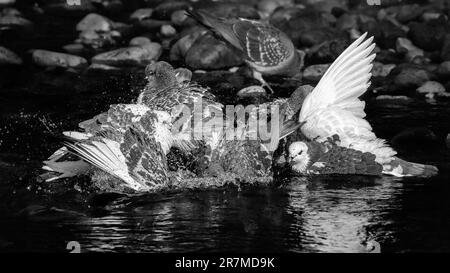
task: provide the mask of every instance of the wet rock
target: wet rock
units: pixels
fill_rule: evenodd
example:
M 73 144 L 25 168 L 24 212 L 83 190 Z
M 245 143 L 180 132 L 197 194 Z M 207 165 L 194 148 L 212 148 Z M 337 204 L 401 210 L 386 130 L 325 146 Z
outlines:
M 423 14 L 424 10 L 425 9 L 417 4 L 412 4 L 410 5 L 402 5 L 398 7 L 398 11 L 396 17 L 397 20 L 402 23 L 406 23 L 417 19 Z
M 391 74 L 395 74 L 394 82 L 396 86 L 402 89 L 406 89 L 418 87 L 424 83 L 430 80 L 431 76 L 429 72 L 425 69 L 421 67 L 416 65 L 412 65 L 404 64 L 394 69 Z
M 145 29 L 151 31 L 156 31 L 160 29 L 163 25 L 167 25 L 170 24 L 170 21 L 161 20 L 151 19 L 146 19 L 136 23 L 137 26 Z
M 404 59 L 392 49 L 386 50 L 387 49 L 383 49 L 378 52 L 377 53 L 375 60 L 375 61 L 380 62 L 385 64 L 392 63 L 396 64 L 403 63 L 404 61 Z
M 212 15 L 217 17 L 232 18 L 236 18 L 241 17 L 239 18 L 256 19 L 260 19 L 259 13 L 254 7 L 253 5 L 249 4 L 245 4 L 241 2 L 228 3 L 224 2 L 210 2 L 210 3 L 197 7 L 208 12 Z
M 178 11 L 174 11 L 171 15 L 171 22 L 176 26 L 190 26 L 196 24 L 196 21 L 188 16 L 184 10 L 176 10 Z
M 411 101 L 413 100 L 409 97 L 402 95 L 397 96 L 387 95 L 380 95 L 376 97 L 376 100 L 381 101 L 385 100 L 401 102 Z
M 123 66 L 145 66 L 158 59 L 162 53 L 162 49 L 160 44 L 152 42 L 150 44 L 142 46 L 137 46 L 122 48 L 103 53 L 97 55 L 92 58 L 92 63 L 101 64 L 120 67 Z
M 18 10 L 14 8 L 8 7 L 6 8 L 2 8 L 4 9 L 0 10 L 0 17 L 5 16 L 6 16 L 23 17 L 22 13 Z
M 118 67 L 103 64 L 93 63 L 88 67 L 88 72 L 106 71 L 119 71 L 122 70 Z
M 440 50 L 443 46 L 446 34 L 449 29 L 448 23 L 442 16 L 438 19 L 432 20 L 422 23 L 414 22 L 409 25 L 410 27 L 409 36 L 414 44 L 423 49 L 429 51 Z
M 347 47 L 350 43 L 345 39 L 336 39 L 327 41 L 310 49 L 307 55 L 311 63 L 315 64 L 318 63 L 326 63 L 334 61 Z
M 56 0 L 54 1 L 48 1 L 44 6 L 45 11 L 51 14 L 60 15 L 62 14 L 70 16 L 77 16 L 93 12 L 95 11 L 95 7 L 90 0 Z
M 444 61 L 446 62 L 442 62 L 439 66 L 438 71 L 437 71 L 439 75 L 447 77 L 450 76 L 450 61 Z
M 422 17 L 422 21 L 428 22 L 429 21 L 434 20 L 439 18 L 442 14 L 437 12 L 428 11 L 423 13 L 421 19 Z
M 345 30 L 356 29 L 358 28 L 358 16 L 354 14 L 344 14 L 338 18 L 336 23 L 336 27 L 341 30 Z
M 406 32 L 401 28 L 389 20 L 384 19 L 378 22 L 374 21 L 369 21 L 365 23 L 361 24 L 361 32 L 367 32 L 375 37 L 375 42 L 376 40 L 377 45 L 383 48 L 395 48 L 397 38 L 402 37 L 406 37 Z
M 178 68 L 174 70 L 175 76 L 176 74 L 177 81 L 181 83 L 186 82 L 190 82 L 192 78 L 192 73 L 189 69 L 183 68 Z
M 450 34 L 449 34 L 445 37 L 441 52 L 440 56 L 443 61 L 450 61 Z
M 170 25 L 165 25 L 161 26 L 160 32 L 163 37 L 172 37 L 176 35 L 176 29 Z
M 91 0 L 92 2 L 97 4 L 96 6 L 101 10 L 108 13 L 112 13 L 117 14 L 124 10 L 124 6 L 121 0 Z
M 429 129 L 425 127 L 415 127 L 409 128 L 404 130 L 393 137 L 391 141 L 392 145 L 396 148 L 404 149 L 409 151 L 414 150 L 419 150 L 425 148 L 429 148 L 434 146 L 438 144 L 438 138 L 434 132 Z
M 260 12 L 266 17 L 270 16 L 278 7 L 286 7 L 293 6 L 294 2 L 295 1 L 289 0 L 276 0 L 278 1 L 270 0 L 262 0 L 258 2 L 257 7 Z
M 16 54 L 12 51 L 4 47 L 0 46 L 0 66 L 9 65 L 21 65 L 22 63 L 22 59 Z
M 449 148 L 450 150 L 450 134 L 448 134 L 446 138 L 446 144 L 447 148 Z
M 148 45 L 152 42 L 151 41 L 149 38 L 141 36 L 139 36 L 131 39 L 129 43 L 130 46 L 143 46 Z
M 87 60 L 81 57 L 74 55 L 38 49 L 32 52 L 32 59 L 34 63 L 40 66 L 47 67 L 72 68 L 75 69 L 79 69 L 87 67 Z
M 323 42 L 335 37 L 335 32 L 330 27 L 327 21 L 322 16 L 322 14 L 316 11 L 307 10 L 296 7 L 280 7 L 274 12 L 270 18 L 270 23 L 284 32 L 291 38 L 296 47 L 300 47 L 305 46 L 309 47 Z
M 244 88 L 239 91 L 238 90 L 237 96 L 241 98 L 256 97 L 267 95 L 265 89 L 261 86 L 255 85 L 253 86 L 249 86 Z
M 396 44 L 396 48 L 397 52 L 405 55 L 406 59 L 406 60 L 410 61 L 416 57 L 417 56 L 423 56 L 425 52 L 421 49 L 415 46 L 411 41 L 406 38 L 404 38 L 400 37 L 399 39 L 398 37 Z
M 29 20 L 20 16 L 12 15 L 6 15 L 4 16 L 0 16 L 0 29 L 4 28 L 7 29 L 30 29 L 33 27 L 33 23 Z
M 319 64 L 315 65 L 307 66 L 303 73 L 303 79 L 310 81 L 317 82 L 319 81 L 331 64 Z
M 11 5 L 15 4 L 16 1 L 14 0 L 0 0 L 0 7 Z
M 170 60 L 173 61 L 184 60 L 186 54 L 191 47 L 197 39 L 206 33 L 206 31 L 197 31 L 187 35 L 186 35 L 177 41 L 172 47 L 170 53 Z
M 95 49 L 104 48 L 105 48 L 116 45 L 118 40 L 122 37 L 120 33 L 117 31 L 104 32 L 88 31 L 84 31 L 80 33 L 78 39 L 74 41 L 76 42 Z
M 77 55 L 84 53 L 86 49 L 85 48 L 82 44 L 68 44 L 64 46 L 63 47 L 63 48 L 66 52 L 70 54 Z
M 130 16 L 130 20 L 142 21 L 143 20 L 151 18 L 151 17 L 153 13 L 153 9 L 149 8 L 144 8 L 134 11 Z
M 189 2 L 185 1 L 174 0 L 172 1 L 165 1 L 157 6 L 156 6 L 154 10 L 153 15 L 155 19 L 164 20 L 170 20 L 170 17 L 173 12 L 179 10 L 185 10 L 189 8 L 191 6 Z
M 383 64 L 379 62 L 373 62 L 372 75 L 374 77 L 385 77 L 390 74 L 390 72 L 397 66 L 394 64 Z
M 235 53 L 233 49 L 231 48 L 225 43 L 216 39 L 211 33 L 207 33 L 200 37 L 195 41 L 187 52 L 185 59 L 185 63 L 190 67 L 194 69 L 216 69 L 227 68 L 240 65 L 243 63 L 243 59 Z
M 109 19 L 101 15 L 94 13 L 93 13 L 86 15 L 76 26 L 76 30 L 82 32 L 86 31 L 105 32 L 111 31 L 113 28 L 113 22 Z
M 446 91 L 444 86 L 440 83 L 435 81 L 427 81 L 416 90 L 419 94 L 424 95 L 428 99 L 433 99 L 437 96 L 444 94 L 443 96 L 445 96 Z

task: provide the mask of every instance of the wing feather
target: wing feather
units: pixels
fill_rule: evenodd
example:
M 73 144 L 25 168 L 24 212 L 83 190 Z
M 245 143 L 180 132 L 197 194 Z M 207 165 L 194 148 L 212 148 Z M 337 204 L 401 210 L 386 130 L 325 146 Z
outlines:
M 374 153 L 377 157 L 377 161 L 382 162 L 395 155 L 395 151 L 386 144 L 384 140 L 377 138 L 373 132 L 371 126 L 364 118 L 366 115 L 364 111 L 365 103 L 358 98 L 365 93 L 370 85 L 371 71 L 373 66 L 372 63 L 376 55 L 371 53 L 375 47 L 372 36 L 366 40 L 367 32 L 348 47 L 335 61 L 326 72 L 316 87 L 306 98 L 301 108 L 299 119 L 300 123 L 306 122 L 301 130 L 308 138 L 313 139 L 319 138 L 319 142 L 335 134 L 339 134 L 342 146 L 351 147 L 360 150 Z

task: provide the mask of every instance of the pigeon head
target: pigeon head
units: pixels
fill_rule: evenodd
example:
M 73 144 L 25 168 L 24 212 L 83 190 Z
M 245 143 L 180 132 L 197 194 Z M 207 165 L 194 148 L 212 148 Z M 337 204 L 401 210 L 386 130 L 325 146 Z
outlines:
M 296 141 L 298 142 L 294 142 L 289 146 L 288 150 L 289 154 L 289 161 L 294 171 L 300 173 L 305 173 L 306 170 L 310 162 L 309 148 L 307 144 L 305 142 L 301 141 Z
M 158 88 L 164 88 L 172 85 L 178 82 L 173 67 L 169 63 L 162 61 L 159 62 L 153 63 L 147 66 L 145 70 L 145 75 L 148 82 L 147 87 Z

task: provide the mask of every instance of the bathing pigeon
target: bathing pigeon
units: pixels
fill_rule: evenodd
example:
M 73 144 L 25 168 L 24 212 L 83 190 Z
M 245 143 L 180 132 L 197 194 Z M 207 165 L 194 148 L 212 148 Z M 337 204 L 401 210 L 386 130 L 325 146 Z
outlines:
M 234 47 L 241 54 L 253 71 L 254 78 L 261 82 L 263 86 L 267 87 L 273 92 L 270 87 L 263 78 L 262 75 L 272 75 L 293 76 L 300 72 L 301 64 L 301 57 L 288 36 L 280 30 L 269 24 L 264 22 L 240 18 L 236 19 L 216 18 L 201 10 L 190 10 L 186 12 L 203 25 L 210 29 L 216 34 Z
M 369 175 L 381 175 L 383 167 L 375 161 L 375 155 L 371 153 L 365 152 L 339 146 L 339 137 L 335 135 L 322 143 L 315 141 L 295 141 L 289 145 L 289 153 L 292 157 L 288 159 L 292 169 L 295 173 L 304 174 L 346 174 Z
M 314 140 L 320 143 L 337 134 L 341 140 L 339 146 L 375 155 L 375 161 L 383 166 L 383 173 L 396 176 L 429 176 L 437 174 L 438 170 L 435 166 L 412 163 L 398 158 L 395 151 L 383 139 L 377 138 L 368 122 L 364 119 L 366 115 L 364 111 L 365 103 L 358 98 L 367 91 L 370 83 L 372 64 L 376 54 L 371 54 L 374 48 L 373 37 L 365 40 L 367 33 L 365 33 L 350 45 L 334 62 L 328 69 L 312 92 L 307 95 L 302 105 L 298 120 L 302 125 L 300 131 L 310 140 Z M 294 148 L 290 149 L 290 158 L 296 158 L 303 149 Z

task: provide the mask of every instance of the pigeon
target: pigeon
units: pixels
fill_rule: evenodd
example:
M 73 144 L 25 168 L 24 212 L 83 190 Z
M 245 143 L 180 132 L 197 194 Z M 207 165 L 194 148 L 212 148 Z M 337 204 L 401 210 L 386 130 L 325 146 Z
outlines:
M 47 171 L 44 177 L 48 181 L 90 173 L 93 165 L 114 177 L 124 180 L 129 188 L 139 191 L 146 190 L 165 183 L 168 179 L 166 156 L 172 146 L 177 147 L 184 151 L 188 151 L 194 147 L 194 141 L 181 131 L 174 133 L 170 128 L 183 112 L 175 110 L 181 106 L 189 108 L 199 101 L 203 111 L 207 107 L 221 109 L 222 105 L 214 101 L 214 97 L 208 90 L 186 80 L 186 72 L 181 80 L 177 72 L 167 62 L 157 62 L 146 67 L 147 84 L 139 96 L 136 103 L 111 105 L 109 110 L 79 124 L 81 132 L 63 132 L 65 139 L 64 145 L 43 162 L 43 169 Z M 142 172 L 142 167 L 138 174 L 132 174 L 137 170 L 135 165 L 129 165 L 132 161 L 128 157 L 133 158 L 140 154 L 151 155 L 147 160 L 147 166 L 155 166 L 154 170 L 147 170 L 147 178 L 152 177 L 147 184 L 136 178 Z M 138 153 L 130 147 L 140 147 Z M 184 119 L 189 120 L 191 115 Z M 210 116 L 203 117 L 207 120 Z
M 352 43 L 332 64 L 325 73 L 313 91 L 308 94 L 302 103 L 301 109 L 297 120 L 301 125 L 300 129 L 306 138 L 321 143 L 336 134 L 340 139 L 340 146 L 375 155 L 375 161 L 383 166 L 383 173 L 400 177 L 407 176 L 431 176 L 438 173 L 438 169 L 434 166 L 408 162 L 396 156 L 396 151 L 387 144 L 385 140 L 376 137 L 369 123 L 363 118 L 367 115 L 364 111 L 365 103 L 358 98 L 367 91 L 370 84 L 372 62 L 375 58 L 375 53 L 371 54 L 374 48 L 373 37 L 366 39 L 367 32 Z M 294 146 L 290 151 L 289 158 L 296 158 L 303 149 L 298 149 Z
M 271 173 L 272 150 L 268 148 L 271 141 L 272 133 L 267 134 L 267 139 L 254 134 L 259 128 L 252 127 L 251 117 L 257 118 L 262 113 L 267 114 L 266 105 L 254 108 L 246 115 L 230 124 L 224 121 L 222 116 L 216 114 L 222 113 L 222 105 L 214 101 L 208 90 L 190 82 L 177 80 L 176 73 L 169 64 L 161 62 L 146 67 L 148 83 L 135 103 L 110 105 L 109 110 L 81 124 L 82 132 L 64 132 L 66 139 L 64 146 L 55 152 L 44 164 L 43 169 L 58 174 L 46 180 L 48 181 L 85 174 L 104 182 L 112 182 L 125 189 L 140 192 L 151 191 L 180 181 L 180 177 L 172 174 L 169 170 L 167 157 L 172 148 L 177 148 L 186 155 L 206 146 L 203 153 L 192 160 L 205 162 L 201 175 L 231 177 L 242 180 L 250 180 L 256 177 L 268 177 Z M 200 137 L 196 137 L 196 125 L 202 125 Z M 277 133 L 272 135 L 278 138 L 288 134 L 281 130 L 281 135 Z M 291 129 L 293 125 L 289 124 L 279 127 Z
M 212 31 L 236 49 L 242 56 L 253 71 L 253 77 L 259 81 L 273 93 L 272 89 L 263 78 L 262 75 L 296 76 L 299 73 L 302 65 L 301 56 L 288 36 L 280 30 L 269 24 L 259 21 L 240 18 L 235 19 L 217 18 L 201 10 L 188 10 L 187 13 L 200 23 Z
M 334 135 L 326 141 L 321 143 L 316 141 L 296 141 L 289 145 L 289 155 L 292 155 L 289 162 L 294 172 L 300 174 L 313 175 L 320 174 L 324 175 L 328 174 L 359 175 L 369 175 L 378 176 L 382 174 L 383 166 L 375 161 L 375 155 L 371 153 L 358 151 L 350 148 L 342 147 L 338 145 L 340 141 L 338 135 Z

